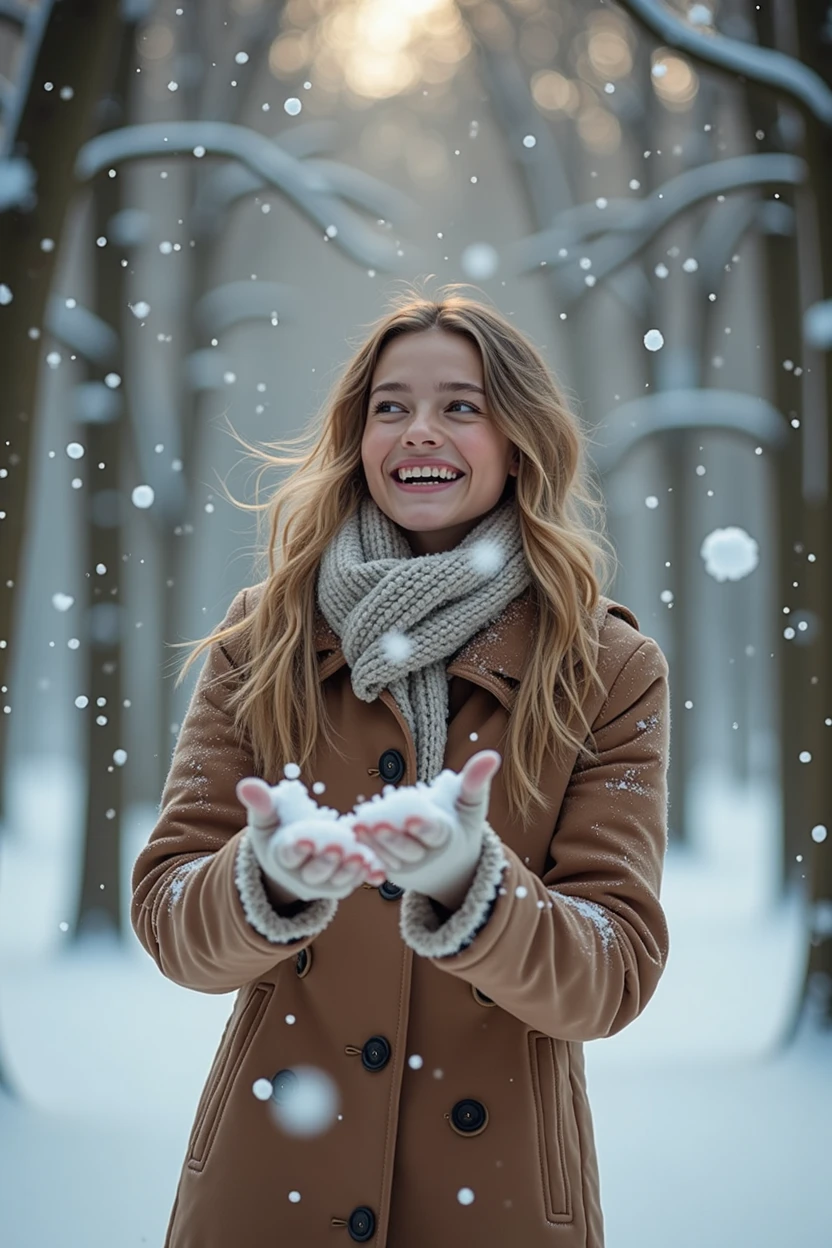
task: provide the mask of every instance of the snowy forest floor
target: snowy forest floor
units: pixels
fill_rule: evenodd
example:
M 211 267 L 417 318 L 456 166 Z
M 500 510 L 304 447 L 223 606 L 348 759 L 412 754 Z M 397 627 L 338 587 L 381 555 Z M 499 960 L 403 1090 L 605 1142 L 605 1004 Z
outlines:
M 796 892 L 775 905 L 759 865 L 767 854 L 747 825 L 742 844 L 734 833 L 730 857 L 670 848 L 662 895 L 671 931 L 671 957 L 657 993 L 642 1016 L 619 1036 L 586 1044 L 589 1092 L 594 1114 L 609 1248 L 737 1248 L 782 1248 L 785 1243 L 817 1248 L 829 1241 L 829 1199 L 822 1166 L 832 1119 L 832 1033 L 821 1031 L 808 1007 L 794 1038 L 784 1048 L 793 1021 L 808 946 L 806 908 Z M 9 834 L 0 843 L 0 1049 L 16 1090 L 15 1099 L 0 1094 L 0 1235 L 5 1248 L 133 1248 L 145 1244 L 160 1248 L 194 1110 L 232 999 L 187 992 L 164 979 L 131 934 L 122 948 L 97 939 L 61 948 L 58 924 L 70 911 L 77 849 L 65 835 Z M 147 836 L 149 812 L 137 812 L 126 838 L 124 898 L 134 852 Z M 11 809 L 10 828 L 21 826 Z

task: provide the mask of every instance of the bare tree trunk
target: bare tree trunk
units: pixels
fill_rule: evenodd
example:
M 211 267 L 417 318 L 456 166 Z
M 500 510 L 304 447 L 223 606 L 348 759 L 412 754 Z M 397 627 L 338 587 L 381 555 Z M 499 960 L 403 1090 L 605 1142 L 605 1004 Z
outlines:
M 4 437 L 9 439 L 9 475 L 6 480 L 3 554 L 0 566 L 0 636 L 11 644 L 0 648 L 0 685 L 8 686 L 12 654 L 14 599 L 10 590 L 19 582 L 23 558 L 40 359 L 43 346 L 40 334 L 68 206 L 74 189 L 73 167 L 77 151 L 89 132 L 91 116 L 107 73 L 112 39 L 117 20 L 117 6 L 110 0 L 63 0 L 52 8 L 29 82 L 18 84 L 17 89 L 26 93 L 11 154 L 25 158 L 35 174 L 35 206 L 9 208 L 0 214 L 0 253 L 3 257 L 3 280 L 12 292 L 12 301 L 0 309 L 0 373 L 4 386 Z M 10 716 L 0 714 L 0 776 L 5 766 Z M 46 82 L 54 84 L 52 91 L 43 89 Z
M 87 754 L 84 835 L 81 876 L 74 936 L 105 930 L 119 938 L 122 926 L 120 887 L 123 801 L 122 714 L 124 652 L 127 641 L 121 596 L 123 538 L 126 502 L 122 490 L 122 453 L 128 442 L 125 437 L 127 390 L 122 384 L 123 353 L 105 382 L 113 389 L 115 401 L 113 419 L 87 422 L 85 434 L 87 471 L 86 570 L 89 585 L 86 616 L 87 677 L 90 705 L 87 721 Z M 110 239 L 103 248 L 94 248 L 95 310 L 99 317 L 122 339 L 122 320 L 126 297 L 120 248 Z M 106 129 L 122 126 L 134 60 L 135 24 L 126 21 L 121 27 L 113 89 L 101 103 Z M 108 238 L 110 223 L 122 206 L 122 180 L 101 172 L 93 185 L 95 238 Z

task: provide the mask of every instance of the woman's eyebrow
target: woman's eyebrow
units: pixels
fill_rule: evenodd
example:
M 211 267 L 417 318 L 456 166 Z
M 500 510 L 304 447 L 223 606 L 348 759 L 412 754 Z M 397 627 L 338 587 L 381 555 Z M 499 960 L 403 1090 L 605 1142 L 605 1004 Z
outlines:
M 458 381 L 438 382 L 436 386 L 437 391 L 443 392 L 450 391 L 454 392 L 465 391 L 474 391 L 485 396 L 485 391 L 477 384 Z M 392 381 L 385 383 L 381 383 L 371 391 L 370 397 L 378 391 L 397 392 L 411 392 L 412 388 L 405 383 Z

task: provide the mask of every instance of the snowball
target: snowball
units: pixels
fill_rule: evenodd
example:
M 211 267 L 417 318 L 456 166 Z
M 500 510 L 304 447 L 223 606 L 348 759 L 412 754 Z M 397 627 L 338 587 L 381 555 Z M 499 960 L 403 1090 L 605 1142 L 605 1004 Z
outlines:
M 759 548 L 757 542 L 743 529 L 733 525 L 726 528 L 713 530 L 704 540 L 700 548 L 700 554 L 704 561 L 706 572 L 718 581 L 739 580 L 750 574 L 757 566 L 759 561 Z
M 413 652 L 413 643 L 407 635 L 397 630 L 390 630 L 380 638 L 380 645 L 383 653 L 390 662 L 405 662 Z
M 329 1128 L 335 1120 L 339 1107 L 339 1096 L 335 1082 L 327 1073 L 318 1068 L 300 1066 L 293 1069 L 295 1080 L 283 1091 L 279 1102 L 273 1099 L 272 1109 L 278 1124 L 287 1134 L 300 1137 L 308 1137 L 321 1134 Z
M 121 768 L 127 760 L 127 752 L 123 749 L 118 749 L 114 751 L 112 758 L 115 764 Z
M 259 1078 L 253 1083 L 252 1090 L 256 1098 L 262 1101 L 267 1101 L 271 1099 L 273 1091 L 272 1083 L 269 1079 L 263 1078 Z
M 505 556 L 498 543 L 484 537 L 472 545 L 469 550 L 469 559 L 474 570 L 482 576 L 493 576 L 504 566 Z
M 52 595 L 52 604 L 55 609 L 61 612 L 67 611 L 73 604 L 75 600 L 73 596 L 59 592 Z
M 134 488 L 131 495 L 132 502 L 138 509 L 146 509 L 153 505 L 155 497 L 155 492 L 151 486 L 144 484 Z
M 649 351 L 654 352 L 660 350 L 664 344 L 664 339 L 662 333 L 657 329 L 651 329 L 645 334 L 643 339 L 644 345 Z
M 408 1064 L 411 1069 L 416 1070 L 420 1069 L 423 1065 L 423 1060 L 421 1056 L 417 1054 L 413 1054 L 408 1059 Z
M 473 1203 L 475 1198 L 475 1195 L 472 1189 L 468 1187 L 461 1187 L 457 1194 L 457 1199 L 460 1204 L 465 1205 L 469 1205 Z
M 460 257 L 461 268 L 466 277 L 476 280 L 483 280 L 492 277 L 498 268 L 499 260 L 498 253 L 494 247 L 486 243 L 473 243 L 465 247 Z
M 134 316 L 138 319 L 144 319 L 149 315 L 151 308 L 149 304 L 145 301 L 139 301 L 134 304 L 130 305 L 131 310 Z
M 295 97 L 289 97 L 284 104 L 284 109 L 287 114 L 291 116 L 296 116 L 301 112 L 302 106 L 301 101 Z

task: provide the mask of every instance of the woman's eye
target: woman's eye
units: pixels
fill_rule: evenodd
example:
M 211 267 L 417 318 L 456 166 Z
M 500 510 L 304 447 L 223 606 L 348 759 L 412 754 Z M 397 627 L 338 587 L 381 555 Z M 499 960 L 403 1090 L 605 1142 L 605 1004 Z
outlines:
M 388 409 L 401 406 L 390 401 L 379 401 L 373 409 L 374 414 L 388 413 Z M 462 406 L 471 409 L 471 414 L 478 414 L 478 410 L 474 405 L 462 400 L 456 400 L 451 402 L 446 410 Z

